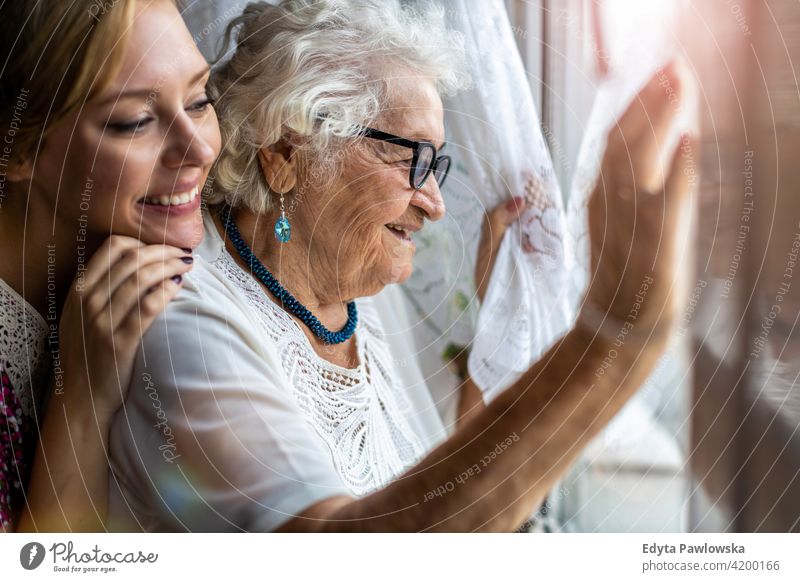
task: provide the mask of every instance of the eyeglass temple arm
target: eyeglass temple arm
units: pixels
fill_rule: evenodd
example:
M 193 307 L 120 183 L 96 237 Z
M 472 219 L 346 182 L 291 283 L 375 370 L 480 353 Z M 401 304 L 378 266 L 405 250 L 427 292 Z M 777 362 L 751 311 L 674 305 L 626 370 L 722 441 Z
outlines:
M 362 127 L 358 135 L 362 135 L 369 138 L 380 140 L 411 148 L 417 148 L 420 144 L 420 142 L 407 139 L 375 129 L 367 127 Z

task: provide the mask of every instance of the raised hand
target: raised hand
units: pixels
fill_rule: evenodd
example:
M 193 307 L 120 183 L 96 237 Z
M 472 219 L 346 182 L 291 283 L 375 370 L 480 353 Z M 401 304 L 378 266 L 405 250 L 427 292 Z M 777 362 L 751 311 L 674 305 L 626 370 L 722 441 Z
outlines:
M 610 339 L 630 343 L 665 337 L 680 310 L 676 300 L 681 294 L 688 239 L 691 208 L 689 193 L 695 179 L 696 138 L 685 134 L 675 144 L 675 125 L 691 80 L 677 61 L 655 75 L 633 101 L 617 124 L 610 132 L 598 182 L 589 200 L 589 228 L 591 243 L 591 279 L 578 322 Z

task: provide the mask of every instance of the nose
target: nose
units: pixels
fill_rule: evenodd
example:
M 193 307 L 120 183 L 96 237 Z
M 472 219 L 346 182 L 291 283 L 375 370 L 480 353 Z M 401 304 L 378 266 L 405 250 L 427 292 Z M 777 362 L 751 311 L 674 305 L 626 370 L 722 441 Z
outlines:
M 178 168 L 188 165 L 193 166 L 207 167 L 215 160 L 216 153 L 213 147 L 204 139 L 201 126 L 193 119 L 184 113 L 178 115 L 174 120 L 170 129 L 170 134 L 166 137 L 167 145 L 165 156 L 165 162 L 169 167 Z
M 430 175 L 421 189 L 414 191 L 410 203 L 419 208 L 424 212 L 427 219 L 433 221 L 437 221 L 444 217 L 445 213 L 445 204 L 437 182 L 434 176 Z

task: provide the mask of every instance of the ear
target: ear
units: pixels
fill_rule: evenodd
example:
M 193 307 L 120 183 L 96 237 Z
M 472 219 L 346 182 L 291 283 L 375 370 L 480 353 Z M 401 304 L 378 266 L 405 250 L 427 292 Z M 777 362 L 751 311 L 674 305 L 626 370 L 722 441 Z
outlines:
M 265 180 L 272 191 L 281 194 L 288 192 L 294 188 L 297 182 L 297 163 L 292 148 L 283 142 L 279 142 L 270 146 L 264 147 L 259 150 L 259 160 Z

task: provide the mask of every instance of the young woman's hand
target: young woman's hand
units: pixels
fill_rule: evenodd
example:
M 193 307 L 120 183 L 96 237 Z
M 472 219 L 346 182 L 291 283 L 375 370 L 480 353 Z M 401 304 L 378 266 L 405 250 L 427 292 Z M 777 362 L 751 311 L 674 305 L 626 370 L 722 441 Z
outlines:
M 81 406 L 94 410 L 95 417 L 100 421 L 109 420 L 123 402 L 127 391 L 140 338 L 181 288 L 183 275 L 192 268 L 193 259 L 190 252 L 166 245 L 146 245 L 134 238 L 113 235 L 101 246 L 88 263 L 85 271 L 76 278 L 66 301 L 60 324 L 60 346 L 61 366 L 64 371 L 65 398 L 67 402 L 82 401 Z
M 57 378 L 55 393 L 50 397 L 32 470 L 26 501 L 18 526 L 18 531 L 102 531 L 105 527 L 108 491 L 107 438 L 112 419 L 126 397 L 140 338 L 181 288 L 183 275 L 192 268 L 192 254 L 170 246 L 142 244 L 138 239 L 112 235 L 98 250 L 72 284 L 60 321 L 59 339 L 60 365 L 63 371 L 60 392 Z

